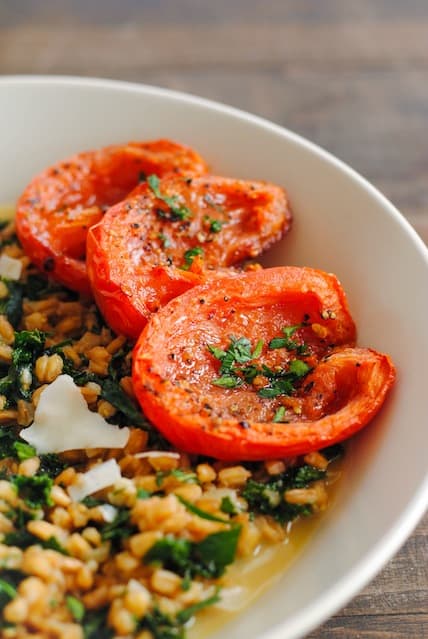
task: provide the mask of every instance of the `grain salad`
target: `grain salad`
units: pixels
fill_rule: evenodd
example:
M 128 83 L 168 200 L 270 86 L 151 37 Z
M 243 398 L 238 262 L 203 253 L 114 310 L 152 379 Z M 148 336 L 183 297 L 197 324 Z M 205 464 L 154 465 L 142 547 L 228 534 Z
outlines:
M 222 592 L 228 568 L 236 561 L 249 561 L 273 544 L 280 544 L 293 535 L 292 521 L 325 510 L 328 503 L 328 486 L 338 474 L 330 471 L 330 463 L 342 454 L 341 445 L 296 457 L 256 462 L 223 462 L 174 449 L 147 421 L 136 402 L 131 375 L 132 342 L 108 328 L 92 301 L 52 282 L 32 265 L 16 239 L 13 222 L 3 223 L 0 235 L 0 367 L 0 581 L 1 637 L 13 639 L 38 638 L 84 639 L 127 638 L 150 639 L 179 639 L 185 637 L 188 625 L 206 609 L 216 609 L 228 594 Z M 69 426 L 66 414 L 49 412 L 46 400 L 50 391 L 62 400 L 63 387 L 80 393 L 82 421 L 98 416 L 95 430 L 102 423 L 111 426 L 111 442 L 104 447 L 93 445 L 37 454 L 29 440 L 31 425 L 37 424 L 45 439 L 60 431 L 62 441 L 82 442 L 78 426 Z M 122 437 L 126 444 L 113 447 Z

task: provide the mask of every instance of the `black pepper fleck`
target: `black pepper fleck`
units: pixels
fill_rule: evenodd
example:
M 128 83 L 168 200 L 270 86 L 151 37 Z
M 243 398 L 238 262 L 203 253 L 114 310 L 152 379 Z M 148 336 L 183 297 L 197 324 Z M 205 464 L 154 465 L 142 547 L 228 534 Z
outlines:
M 248 429 L 250 428 L 250 424 L 247 421 L 243 420 L 239 422 L 239 426 L 244 429 Z

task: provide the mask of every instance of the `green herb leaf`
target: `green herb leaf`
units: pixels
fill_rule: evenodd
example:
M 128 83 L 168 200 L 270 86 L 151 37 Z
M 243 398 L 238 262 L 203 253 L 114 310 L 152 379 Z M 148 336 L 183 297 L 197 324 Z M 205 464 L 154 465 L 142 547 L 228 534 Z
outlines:
M 17 590 L 9 583 L 5 580 L 4 579 L 0 579 L 0 592 L 5 594 L 9 599 L 14 599 L 17 594 Z
M 278 423 L 282 422 L 283 419 L 285 414 L 286 410 L 285 406 L 280 406 L 276 411 L 274 416 L 273 418 L 273 422 Z
M 252 354 L 252 359 L 257 359 L 261 355 L 264 343 L 263 340 L 259 340 L 257 343 L 255 348 Z
M 152 494 L 153 493 L 151 493 L 145 489 L 141 488 L 140 487 L 137 491 L 137 499 L 141 499 L 143 500 L 151 498 Z
M 274 338 L 270 341 L 269 346 L 270 349 L 286 348 L 288 350 L 294 350 L 300 348 L 301 351 L 300 354 L 304 354 L 307 349 L 306 345 L 303 343 L 301 344 L 291 339 L 292 335 L 299 329 L 307 325 L 303 323 L 295 325 L 282 328 L 282 331 L 286 337 L 280 337 Z
M 119 510 L 113 522 L 107 523 L 100 529 L 102 540 L 105 541 L 110 540 L 113 544 L 119 545 L 121 540 L 129 537 L 136 532 L 136 527 L 129 522 L 130 516 L 130 509 L 124 508 Z
M 20 461 L 25 461 L 23 460 L 29 459 L 37 455 L 36 451 L 34 447 L 24 442 L 19 441 L 15 441 L 13 445 L 14 450 L 16 455 Z
M 235 505 L 229 496 L 225 495 L 222 499 L 220 507 L 220 510 L 225 513 L 233 515 L 236 515 L 238 512 Z
M 228 524 L 232 523 L 230 521 L 216 516 L 201 509 L 179 495 L 176 495 L 177 499 L 184 505 L 189 512 L 196 515 L 201 518 L 211 521 Z
M 189 270 L 193 263 L 195 257 L 200 255 L 201 256 L 202 256 L 204 252 L 202 248 L 198 246 L 197 246 L 193 248 L 186 251 L 185 250 L 184 257 L 184 263 L 181 268 L 183 270 Z
M 155 196 L 166 204 L 169 208 L 169 215 L 164 212 L 159 212 L 164 214 L 161 216 L 168 218 L 172 221 L 185 220 L 192 217 L 192 213 L 187 206 L 179 204 L 178 200 L 178 196 L 168 196 L 161 193 L 160 188 L 160 181 L 157 175 L 151 175 L 147 177 L 147 182 Z
M 214 594 L 206 599 L 194 604 L 179 612 L 178 612 L 176 616 L 178 621 L 183 624 L 190 620 L 197 612 L 216 603 L 220 600 L 219 593 L 221 589 L 217 588 Z
M 307 363 L 301 360 L 295 359 L 290 362 L 289 367 L 289 372 L 296 376 L 298 379 L 304 376 L 311 370 Z
M 84 604 L 78 599 L 74 596 L 68 595 L 66 598 L 66 605 L 75 621 L 80 622 L 82 621 L 84 617 L 86 612 Z
M 15 546 L 24 549 L 28 548 L 28 547 L 37 545 L 43 548 L 53 550 L 67 556 L 70 554 L 67 551 L 59 542 L 56 537 L 52 536 L 46 540 L 41 539 L 31 533 L 25 528 L 21 528 L 5 534 L 3 543 L 10 546 Z
M 242 380 L 238 377 L 230 375 L 222 375 L 222 376 L 213 380 L 212 384 L 224 388 L 235 388 L 242 385 Z
M 39 473 L 45 474 L 54 480 L 65 468 L 69 465 L 61 459 L 57 454 L 51 453 L 39 455 L 40 461 Z
M 9 294 L 5 299 L 0 300 L 0 314 L 6 315 L 7 318 L 14 328 L 17 328 L 22 316 L 23 308 L 23 288 L 21 283 L 1 278 L 8 288 Z
M 142 428 L 147 428 L 148 424 L 144 417 L 140 411 L 122 389 L 118 383 L 110 379 L 104 379 L 101 383 L 101 397 L 110 403 L 124 415 L 132 425 Z
M 169 471 L 158 471 L 156 474 L 156 483 L 158 487 L 161 487 L 164 479 L 171 476 L 177 479 L 183 483 L 198 483 L 198 481 L 196 473 L 187 471 L 182 469 L 173 469 Z
M 0 428 L 0 459 L 4 459 L 10 457 L 15 457 L 16 452 L 15 445 L 17 439 L 12 429 L 10 428 Z
M 17 588 L 19 584 L 26 576 L 25 574 L 20 571 L 12 569 L 2 569 L 0 575 L 1 573 L 0 584 L 0 610 L 1 612 L 8 602 L 16 597 L 17 593 Z
M 109 607 L 107 606 L 100 609 L 90 610 L 86 610 L 82 623 L 81 621 L 85 639 L 113 639 L 114 635 L 113 629 L 108 626 L 108 617 Z

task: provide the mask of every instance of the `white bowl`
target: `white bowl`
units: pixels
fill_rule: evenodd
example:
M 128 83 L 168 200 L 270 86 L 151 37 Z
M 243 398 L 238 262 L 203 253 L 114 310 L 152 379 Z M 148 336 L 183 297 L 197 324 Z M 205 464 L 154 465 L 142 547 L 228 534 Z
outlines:
M 428 448 L 426 370 L 428 359 L 428 250 L 403 217 L 380 193 L 347 166 L 309 142 L 280 127 L 243 112 L 194 97 L 151 87 L 93 79 L 26 77 L 0 79 L 0 202 L 13 201 L 36 171 L 76 151 L 131 139 L 169 137 L 195 147 L 220 174 L 275 181 L 288 189 L 295 213 L 294 230 L 267 256 L 266 263 L 310 265 L 336 273 L 346 289 L 359 330 L 359 343 L 390 353 L 398 369 L 397 385 L 375 422 L 355 438 L 337 500 L 308 544 L 277 585 L 214 637 L 280 639 L 300 638 L 334 613 L 362 588 L 398 549 L 422 515 L 428 501 L 427 453 Z

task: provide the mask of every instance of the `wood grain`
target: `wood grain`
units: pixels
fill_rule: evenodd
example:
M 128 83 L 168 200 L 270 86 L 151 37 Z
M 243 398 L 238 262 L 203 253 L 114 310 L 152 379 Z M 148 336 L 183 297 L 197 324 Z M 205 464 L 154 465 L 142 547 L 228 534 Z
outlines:
M 428 0 L 263 0 L 217 0 L 211 3 L 198 0 L 23 0 L 0 0 L 0 74 L 47 73 L 98 76 L 144 82 L 182 90 L 219 100 L 256 113 L 303 134 L 352 165 L 389 197 L 428 244 Z M 428 519 L 427 515 L 401 550 L 365 590 L 322 627 L 308 635 L 310 639 L 428 639 Z

